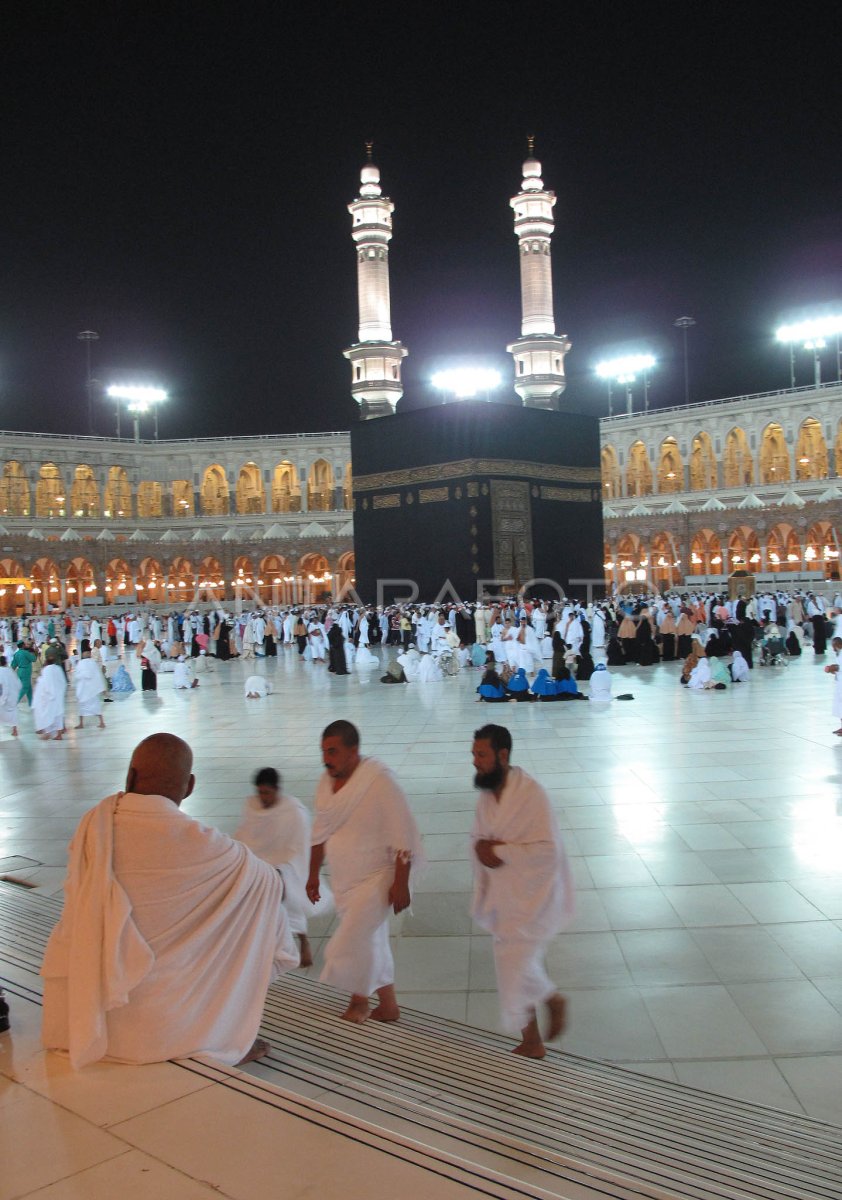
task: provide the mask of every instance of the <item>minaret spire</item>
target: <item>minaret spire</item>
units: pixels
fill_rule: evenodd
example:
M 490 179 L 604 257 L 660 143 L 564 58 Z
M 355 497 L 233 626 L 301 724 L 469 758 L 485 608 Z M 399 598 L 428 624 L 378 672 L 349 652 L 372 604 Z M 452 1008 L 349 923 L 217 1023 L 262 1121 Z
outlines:
M 393 414 L 403 391 L 400 376 L 401 362 L 408 352 L 400 342 L 392 340 L 388 256 L 388 245 L 392 236 L 393 201 L 381 194 L 379 169 L 373 162 L 373 142 L 366 141 L 366 161 L 361 170 L 359 196 L 347 206 L 352 218 L 352 237 L 356 246 L 359 313 L 358 342 L 342 353 L 352 364 L 352 394 L 359 404 L 362 419 Z
M 565 386 L 564 357 L 571 347 L 566 335 L 556 335 L 553 308 L 550 241 L 554 228 L 553 208 L 556 202 L 556 194 L 544 188 L 540 162 L 534 158 L 534 134 L 527 137 L 528 156 L 523 165 L 521 191 L 509 201 L 514 213 L 514 230 L 519 242 L 522 313 L 521 337 L 507 347 L 515 361 L 515 389 L 526 407 L 556 409 Z

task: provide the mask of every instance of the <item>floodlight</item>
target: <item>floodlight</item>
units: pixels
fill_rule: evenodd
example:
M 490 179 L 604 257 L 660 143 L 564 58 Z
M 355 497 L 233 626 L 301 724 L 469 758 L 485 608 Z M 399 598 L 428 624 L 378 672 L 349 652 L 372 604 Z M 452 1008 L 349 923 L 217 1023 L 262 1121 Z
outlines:
M 836 313 L 782 326 L 776 332 L 776 340 L 789 345 L 790 359 L 790 386 L 795 389 L 795 346 L 799 345 L 813 353 L 814 363 L 814 381 L 817 388 L 821 383 L 821 351 L 827 347 L 826 338 L 834 338 L 836 343 L 837 379 L 842 378 L 842 357 L 840 357 L 840 336 L 842 336 L 842 313 Z
M 598 376 L 608 381 L 609 403 L 609 416 L 613 415 L 612 410 L 612 382 L 619 382 L 626 388 L 627 413 L 632 413 L 632 387 L 639 373 L 643 373 L 644 391 L 644 410 L 648 410 L 649 371 L 656 365 L 656 359 L 650 353 L 624 356 L 598 363 L 595 369 Z
M 597 373 L 601 378 L 621 380 L 625 382 L 627 377 L 631 377 L 632 381 L 637 373 L 649 370 L 655 365 L 655 357 L 649 354 L 640 354 L 617 358 L 612 360 L 606 360 L 598 364 L 596 368 Z
M 436 373 L 432 378 L 433 386 L 444 392 L 448 392 L 457 398 L 472 398 L 481 392 L 487 393 L 500 386 L 502 380 L 499 372 L 493 369 L 467 367 L 447 370 Z
M 128 410 L 132 413 L 134 424 L 134 440 L 139 442 L 139 417 L 152 410 L 154 414 L 154 438 L 158 440 L 158 426 L 157 405 L 169 399 L 167 391 L 159 387 L 143 385 L 130 385 L 117 384 L 108 386 L 106 395 L 117 401 L 126 401 Z M 119 402 L 118 404 L 118 437 L 119 435 Z

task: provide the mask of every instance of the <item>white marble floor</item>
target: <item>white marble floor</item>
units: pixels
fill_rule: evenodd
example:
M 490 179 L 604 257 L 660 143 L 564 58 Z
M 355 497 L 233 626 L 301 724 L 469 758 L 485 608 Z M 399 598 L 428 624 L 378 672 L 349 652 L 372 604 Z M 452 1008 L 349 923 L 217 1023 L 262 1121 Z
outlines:
M 495 1029 L 497 1009 L 489 941 L 468 918 L 470 875 L 467 836 L 475 800 L 470 753 L 472 730 L 486 721 L 501 721 L 512 729 L 515 761 L 545 783 L 558 812 L 578 883 L 576 923 L 552 945 L 549 965 L 571 1002 L 571 1022 L 562 1048 L 698 1087 L 842 1124 L 842 740 L 832 735 L 831 682 L 811 653 L 781 669 L 755 669 L 751 683 L 722 692 L 689 693 L 678 685 L 676 666 L 621 670 L 615 692 L 632 692 L 635 699 L 599 710 L 588 704 L 480 706 L 474 703 L 477 672 L 425 686 L 381 686 L 376 673 L 337 678 L 289 653 L 256 666 L 274 679 L 277 692 L 263 701 L 245 701 L 241 682 L 254 664 L 224 663 L 192 693 L 177 693 L 164 676 L 156 699 L 135 695 L 105 707 L 108 728 L 72 732 L 63 743 L 41 743 L 25 711 L 19 740 L 0 732 L 0 871 L 23 876 L 50 894 L 61 888 L 68 839 L 82 811 L 122 784 L 131 747 L 150 731 L 169 730 L 186 738 L 195 749 L 197 788 L 185 807 L 200 819 L 232 831 L 255 768 L 276 765 L 288 789 L 310 804 L 320 767 L 319 735 L 326 722 L 342 716 L 360 725 L 364 751 L 379 756 L 397 772 L 425 836 L 430 867 L 418 887 L 412 913 L 394 925 L 398 988 L 406 1005 Z M 1 1195 L 22 1195 L 44 1186 L 35 1174 Z M 328 929 L 313 928 L 318 950 Z

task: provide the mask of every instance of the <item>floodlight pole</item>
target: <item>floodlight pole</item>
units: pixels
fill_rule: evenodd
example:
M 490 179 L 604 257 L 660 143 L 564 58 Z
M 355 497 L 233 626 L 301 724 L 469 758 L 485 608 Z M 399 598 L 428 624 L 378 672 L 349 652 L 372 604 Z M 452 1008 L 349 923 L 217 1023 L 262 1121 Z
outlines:
M 88 431 L 91 436 L 94 433 L 93 422 L 92 387 L 91 364 L 91 342 L 99 339 L 99 334 L 91 330 L 86 330 L 77 334 L 77 340 L 85 342 L 86 356 L 86 386 L 88 410 Z
M 608 415 L 610 418 L 613 414 L 613 389 L 612 385 L 613 381 L 609 376 L 608 383 Z
M 685 392 L 685 404 L 689 404 L 689 379 L 687 331 L 696 324 L 695 318 L 684 316 L 676 319 L 673 323 L 674 327 L 681 328 L 683 339 L 684 374 Z
M 790 382 L 791 390 L 795 390 L 796 385 L 795 368 L 795 353 L 794 342 L 789 342 L 790 364 Z

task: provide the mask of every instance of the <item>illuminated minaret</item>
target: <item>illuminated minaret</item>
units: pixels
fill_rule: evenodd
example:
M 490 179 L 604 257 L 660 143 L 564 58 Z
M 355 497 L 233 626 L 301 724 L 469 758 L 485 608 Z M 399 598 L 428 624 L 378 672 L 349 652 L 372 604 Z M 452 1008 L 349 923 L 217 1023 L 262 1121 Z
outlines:
M 528 158 L 523 164 L 522 190 L 509 201 L 514 213 L 514 230 L 519 242 L 522 316 L 521 337 L 506 348 L 514 356 L 515 372 L 514 387 L 526 408 L 556 409 L 565 386 L 564 357 L 571 347 L 566 335 L 556 335 L 553 311 L 550 241 L 554 228 L 553 207 L 556 202 L 555 193 L 544 189 L 540 163 L 533 156 L 534 140 L 531 136 L 528 140 Z
M 362 420 L 392 414 L 403 390 L 400 377 L 401 361 L 408 352 L 399 341 L 392 340 L 388 256 L 388 245 L 392 235 L 393 202 L 381 194 L 379 169 L 372 161 L 372 142 L 367 147 L 367 163 L 362 167 L 360 195 L 347 206 L 352 218 L 352 236 L 356 246 L 359 313 L 358 342 L 343 352 L 352 365 L 352 394 L 359 404 Z

